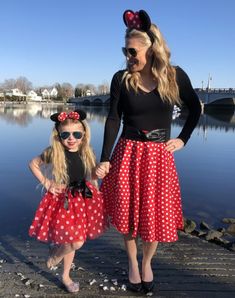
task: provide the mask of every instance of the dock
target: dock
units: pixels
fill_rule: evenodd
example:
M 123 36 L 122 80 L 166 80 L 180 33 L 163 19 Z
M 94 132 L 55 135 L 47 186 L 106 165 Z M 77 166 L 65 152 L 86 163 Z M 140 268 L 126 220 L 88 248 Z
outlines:
M 6 235 L 0 238 L 0 297 L 84 297 L 106 297 L 149 297 L 142 293 L 133 293 L 126 289 L 128 277 L 127 259 L 121 235 L 117 233 L 114 229 L 110 229 L 101 237 L 95 240 L 89 241 L 76 253 L 73 270 L 71 275 L 74 281 L 80 280 L 80 292 L 75 295 L 68 294 L 63 287 L 60 279 L 61 265 L 54 271 L 47 270 L 45 263 L 48 252 L 48 246 L 30 238 L 26 239 Z M 179 241 L 172 243 L 159 243 L 159 247 L 152 263 L 156 284 L 154 292 L 147 294 L 152 297 L 184 297 L 217 298 L 235 297 L 235 253 L 220 246 L 190 235 L 180 232 Z M 141 240 L 138 246 L 141 250 Z

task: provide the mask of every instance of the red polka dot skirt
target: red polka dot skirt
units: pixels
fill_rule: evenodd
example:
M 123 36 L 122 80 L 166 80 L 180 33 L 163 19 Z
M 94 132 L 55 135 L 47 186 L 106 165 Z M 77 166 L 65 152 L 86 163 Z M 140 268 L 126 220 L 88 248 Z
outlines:
M 183 229 L 183 220 L 180 189 L 173 155 L 165 150 L 166 144 L 164 143 L 145 142 L 137 141 L 121 138 L 114 150 L 111 161 L 111 166 L 109 174 L 105 177 L 101 185 L 101 190 L 103 194 L 108 214 L 112 223 L 120 233 L 125 234 L 132 232 L 132 237 L 140 236 L 144 241 L 151 242 L 155 241 L 166 242 L 172 242 L 178 240 L 177 229 Z
M 86 182 L 87 185 L 92 193 L 92 198 L 83 198 L 81 194 L 77 192 L 74 198 L 69 191 L 68 196 L 68 208 L 65 208 L 64 204 L 65 200 L 65 193 L 56 196 L 49 192 L 46 193 L 39 205 L 32 223 L 29 230 L 29 235 L 36 238 L 41 241 L 47 242 L 51 242 L 56 244 L 69 243 L 80 241 L 84 241 L 88 238 L 93 239 L 102 234 L 107 226 L 107 216 L 106 216 L 103 202 L 103 198 L 100 192 L 90 183 Z

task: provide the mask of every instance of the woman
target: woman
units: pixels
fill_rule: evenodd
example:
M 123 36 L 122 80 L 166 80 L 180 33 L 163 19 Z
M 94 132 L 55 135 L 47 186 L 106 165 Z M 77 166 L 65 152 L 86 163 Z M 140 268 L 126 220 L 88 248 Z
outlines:
M 105 127 L 104 138 L 101 161 L 97 168 L 96 173 L 99 178 L 104 178 L 101 186 L 111 222 L 124 236 L 124 240 L 129 262 L 129 287 L 135 291 L 151 291 L 154 285 L 151 261 L 159 242 L 172 242 L 177 240 L 177 230 L 183 228 L 183 221 L 179 183 L 172 153 L 184 147 L 197 123 L 201 112 L 201 105 L 186 73 L 179 67 L 172 66 L 170 62 L 170 52 L 157 26 L 151 23 L 149 16 L 145 11 L 134 12 L 127 9 L 123 16 L 127 28 L 125 38 L 125 47 L 123 51 L 126 57 L 127 69 L 114 74 L 111 85 L 111 104 Z M 170 138 L 170 130 L 174 105 L 185 105 L 189 111 L 184 127 L 177 138 Z M 137 236 L 141 236 L 143 243 L 143 256 L 140 276 L 137 258 L 137 247 L 136 242 Z M 123 129 L 110 161 L 110 155 L 119 130 L 120 123 L 123 117 Z

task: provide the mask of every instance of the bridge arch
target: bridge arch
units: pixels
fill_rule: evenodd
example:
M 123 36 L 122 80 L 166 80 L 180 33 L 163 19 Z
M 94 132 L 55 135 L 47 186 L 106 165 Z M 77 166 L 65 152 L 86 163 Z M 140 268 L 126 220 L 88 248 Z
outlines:
M 103 101 L 99 98 L 95 98 L 92 102 L 93 105 L 98 106 L 102 105 L 103 103 Z
M 209 105 L 214 105 L 212 106 L 221 105 L 235 105 L 235 97 L 233 98 L 221 98 L 210 102 Z
M 88 106 L 90 106 L 91 103 L 90 100 L 86 99 L 84 100 L 83 101 L 83 105 Z

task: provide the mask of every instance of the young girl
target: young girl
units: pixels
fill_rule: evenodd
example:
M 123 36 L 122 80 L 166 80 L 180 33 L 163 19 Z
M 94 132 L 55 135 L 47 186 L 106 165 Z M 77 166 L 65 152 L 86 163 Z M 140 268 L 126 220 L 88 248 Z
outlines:
M 51 115 L 50 119 L 55 122 L 55 126 L 52 132 L 51 142 L 51 146 L 44 150 L 41 155 L 36 157 L 30 162 L 29 166 L 32 172 L 47 191 L 45 195 L 40 203 L 29 231 L 29 235 L 36 238 L 41 241 L 48 242 L 55 244 L 51 250 L 47 263 L 48 268 L 55 266 L 63 259 L 64 263 L 62 277 L 62 281 L 68 292 L 74 293 L 79 291 L 79 284 L 72 281 L 69 274 L 76 250 L 81 248 L 87 238 L 93 239 L 103 233 L 106 226 L 106 222 L 104 211 L 103 200 L 101 194 L 92 183 L 85 180 L 85 176 L 89 180 L 96 179 L 93 169 L 95 166 L 95 157 L 89 144 L 90 140 L 90 130 L 85 120 L 86 116 L 85 112 L 78 109 L 72 112 L 62 112 Z M 41 166 L 46 164 L 51 164 L 53 180 L 51 180 L 42 171 Z

